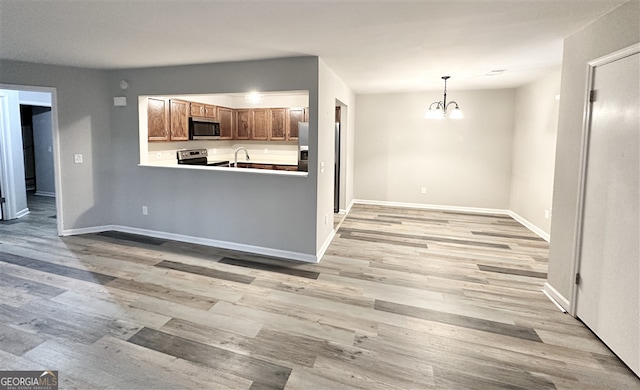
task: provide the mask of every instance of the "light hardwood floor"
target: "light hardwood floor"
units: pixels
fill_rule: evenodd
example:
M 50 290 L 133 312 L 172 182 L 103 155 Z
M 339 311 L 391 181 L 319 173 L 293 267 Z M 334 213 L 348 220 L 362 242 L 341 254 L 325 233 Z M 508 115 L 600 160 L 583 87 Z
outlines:
M 56 236 L 53 199 L 31 198 L 32 214 L 18 221 L 0 222 L 0 370 L 59 370 L 60 389 L 554 389 L 639 389 L 640 381 L 582 323 L 558 310 L 541 292 L 547 269 L 548 244 L 509 217 L 357 205 L 340 224 L 338 233 L 320 264 L 302 264 L 195 245 L 113 232 L 60 238 Z

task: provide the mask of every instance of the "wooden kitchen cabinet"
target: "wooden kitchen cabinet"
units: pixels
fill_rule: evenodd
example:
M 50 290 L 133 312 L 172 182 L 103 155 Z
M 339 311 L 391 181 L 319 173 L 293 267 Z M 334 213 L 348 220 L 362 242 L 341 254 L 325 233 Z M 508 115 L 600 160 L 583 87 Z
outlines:
M 277 165 L 273 165 L 273 170 L 279 170 L 292 171 L 296 171 L 298 170 L 298 166 L 296 165 L 279 165 L 275 164 Z
M 189 139 L 189 133 L 188 124 L 190 109 L 189 102 L 173 99 L 149 98 L 147 110 L 148 130 L 148 141 L 152 142 L 163 141 L 181 141 Z
M 167 99 L 152 98 L 148 98 L 147 116 L 148 122 L 148 141 L 152 142 L 163 141 L 169 141 L 169 103 Z
M 288 111 L 288 129 L 287 140 L 298 140 L 299 133 L 298 130 L 298 122 L 305 122 L 309 120 L 305 116 L 306 109 L 302 108 L 289 108 Z
M 190 102 L 190 116 L 193 117 L 207 118 L 216 119 L 217 117 L 217 107 L 214 105 L 209 105 L 201 103 L 194 102 Z
M 270 124 L 269 109 L 252 109 L 253 121 L 253 130 L 251 135 L 251 139 L 256 140 L 268 140 L 269 138 Z
M 253 119 L 252 110 L 248 109 L 239 109 L 235 111 L 235 126 L 234 132 L 235 134 L 234 139 L 243 140 L 247 140 L 251 138 L 251 134 L 253 125 Z
M 269 110 L 270 124 L 269 139 L 272 140 L 282 140 L 282 141 L 287 139 L 287 108 L 273 108 Z
M 175 141 L 183 141 L 189 139 L 189 102 L 175 99 L 169 99 L 170 135 L 170 140 Z
M 213 105 L 205 105 L 204 110 L 204 117 L 207 118 L 213 119 L 217 119 L 218 115 L 217 117 L 218 112 L 217 111 L 217 107 Z
M 191 102 L 190 105 L 190 116 L 193 117 L 204 117 L 204 111 L 205 105 L 201 103 Z
M 217 117 L 220 124 L 220 140 L 229 140 L 233 139 L 233 110 L 229 108 L 217 106 Z

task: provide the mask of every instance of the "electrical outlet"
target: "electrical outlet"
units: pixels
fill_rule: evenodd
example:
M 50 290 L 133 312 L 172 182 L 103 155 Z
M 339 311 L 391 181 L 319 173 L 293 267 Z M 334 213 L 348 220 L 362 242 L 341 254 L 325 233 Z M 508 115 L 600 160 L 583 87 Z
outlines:
M 148 207 L 145 205 L 143 205 L 142 208 L 142 214 L 144 215 L 148 215 Z
M 83 155 L 81 154 L 74 154 L 74 163 L 78 164 L 82 164 L 83 162 Z
M 426 194 L 426 187 L 421 187 L 421 194 Z
M 551 210 L 545 209 L 544 213 L 544 217 L 545 219 L 549 219 L 550 217 L 550 211 Z
M 264 153 L 267 154 L 268 154 L 268 148 L 264 148 Z
M 324 224 L 327 225 L 328 223 L 328 216 L 329 215 L 325 214 L 324 219 Z

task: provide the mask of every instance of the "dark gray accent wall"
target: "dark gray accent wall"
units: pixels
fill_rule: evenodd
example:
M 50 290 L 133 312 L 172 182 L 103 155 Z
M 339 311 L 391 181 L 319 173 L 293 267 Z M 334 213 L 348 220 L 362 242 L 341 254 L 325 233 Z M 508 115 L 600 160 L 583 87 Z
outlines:
M 316 256 L 316 172 L 317 158 L 310 159 L 309 173 L 307 177 L 231 171 L 201 170 L 139 166 L 139 128 L 138 97 L 148 95 L 168 95 L 246 92 L 253 90 L 268 91 L 309 90 L 310 115 L 310 150 L 317 151 L 317 133 L 318 81 L 318 57 L 302 57 L 255 61 L 109 71 L 109 97 L 126 96 L 129 104 L 125 107 L 111 107 L 112 141 L 111 158 L 115 176 L 113 184 L 114 224 L 156 231 L 267 249 L 271 251 Z M 130 87 L 124 91 L 119 88 L 120 80 L 126 80 Z M 142 205 L 148 206 L 148 215 L 142 215 Z

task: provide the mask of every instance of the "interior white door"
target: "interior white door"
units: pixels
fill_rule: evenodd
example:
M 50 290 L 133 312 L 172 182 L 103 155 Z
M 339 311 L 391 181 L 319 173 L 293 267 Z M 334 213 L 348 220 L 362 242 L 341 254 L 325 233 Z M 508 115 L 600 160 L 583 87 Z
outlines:
M 640 159 L 640 103 L 639 96 L 640 54 L 635 54 L 595 67 L 593 83 L 596 98 L 592 105 L 591 122 L 587 152 L 581 248 L 580 253 L 580 282 L 578 286 L 576 315 L 640 377 L 640 228 Z

